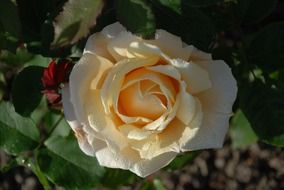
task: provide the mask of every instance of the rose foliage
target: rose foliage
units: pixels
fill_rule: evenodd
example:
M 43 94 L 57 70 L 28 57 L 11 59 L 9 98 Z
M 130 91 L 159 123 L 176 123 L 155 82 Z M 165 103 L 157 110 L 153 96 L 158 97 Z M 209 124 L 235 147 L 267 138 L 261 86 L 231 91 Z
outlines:
M 245 148 L 258 140 L 273 146 L 284 147 L 284 68 L 283 64 L 284 36 L 284 19 L 283 0 L 202 0 L 114 0 L 0 0 L 0 150 L 9 156 L 9 161 L 0 166 L 1 177 L 14 167 L 23 166 L 33 171 L 43 188 L 48 190 L 58 186 L 68 189 L 116 188 L 122 185 L 128 185 L 137 189 L 166 189 L 160 180 L 157 171 L 166 172 L 180 169 L 191 162 L 202 149 L 221 148 L 226 138 L 234 148 Z

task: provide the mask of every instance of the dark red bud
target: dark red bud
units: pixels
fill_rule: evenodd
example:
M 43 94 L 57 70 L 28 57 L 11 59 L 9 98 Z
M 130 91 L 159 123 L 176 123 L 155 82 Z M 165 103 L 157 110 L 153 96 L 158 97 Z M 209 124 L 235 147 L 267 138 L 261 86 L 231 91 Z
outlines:
M 55 60 L 52 60 L 48 66 L 48 67 L 44 69 L 43 75 L 41 79 L 44 89 L 43 93 L 44 93 L 50 103 L 53 104 L 59 103 L 61 100 L 61 94 L 59 93 L 60 85 L 61 83 L 65 83 L 68 82 L 69 75 L 72 69 L 73 65 L 70 60 L 63 60 L 57 63 L 56 62 Z
M 43 92 L 45 95 L 47 99 L 50 104 L 56 104 L 60 102 L 61 100 L 61 94 L 57 93 L 59 92 L 55 90 L 44 90 Z

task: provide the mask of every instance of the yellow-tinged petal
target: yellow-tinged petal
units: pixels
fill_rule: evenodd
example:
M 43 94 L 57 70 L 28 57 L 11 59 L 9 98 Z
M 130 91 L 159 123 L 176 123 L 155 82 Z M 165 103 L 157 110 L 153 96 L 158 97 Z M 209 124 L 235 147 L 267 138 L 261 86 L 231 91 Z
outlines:
M 148 118 L 153 120 L 157 118 L 163 114 L 166 110 L 167 109 L 161 101 L 156 95 L 147 95 L 147 94 L 143 96 L 140 91 L 140 83 L 135 83 L 127 88 L 120 92 L 119 100 L 118 100 L 122 109 L 127 116 L 131 116 L 134 117 L 138 116 Z M 151 109 L 148 108 L 151 107 Z
M 95 33 L 89 37 L 85 47 L 84 50 L 83 54 L 88 53 L 95 54 L 105 58 L 111 61 L 112 62 L 114 62 L 114 59 L 107 49 L 107 44 L 109 43 L 109 39 L 104 36 L 103 34 L 99 33 Z
M 154 66 L 148 67 L 145 69 L 149 70 L 159 73 L 166 75 L 178 81 L 182 80 L 181 79 L 181 75 L 177 69 L 171 65 L 158 65 Z
M 100 94 L 100 90 L 90 90 L 87 97 L 89 103 L 85 105 L 86 113 L 88 116 L 88 120 L 91 127 L 97 132 L 98 132 L 105 142 L 109 144 L 113 149 L 122 149 L 128 146 L 128 143 L 124 136 L 120 133 L 114 120 L 108 115 L 104 114 L 104 110 L 101 101 Z
M 195 94 L 203 91 L 208 89 L 212 86 L 210 78 L 207 71 L 201 67 L 199 65 L 192 62 L 187 62 L 183 60 L 179 59 L 174 59 L 176 60 L 171 60 L 171 64 L 178 69 L 181 75 L 183 81 L 185 81 L 187 85 L 187 91 L 193 94 Z
M 197 95 L 201 102 L 203 108 L 212 112 L 228 114 L 232 114 L 232 106 L 236 98 L 237 94 L 237 83 L 232 74 L 231 70 L 227 64 L 223 61 L 204 61 L 196 63 L 206 69 L 212 82 L 212 87 L 201 93 L 197 94 Z
M 178 58 L 185 60 L 188 60 L 191 52 L 190 49 L 186 48 L 183 47 L 183 43 L 180 37 L 179 37 L 167 32 L 167 31 L 159 29 L 159 30 L 156 31 L 156 35 L 154 40 L 150 40 L 146 41 L 146 42 L 154 45 L 160 48 L 162 52 L 169 56 L 169 57 L 173 59 Z
M 200 101 L 202 106 L 203 116 L 203 121 L 201 126 L 197 132 L 192 138 L 191 140 L 187 142 L 183 148 L 184 151 L 194 150 L 208 148 L 218 148 L 222 146 L 227 131 L 229 126 L 229 119 L 232 114 L 232 106 L 237 94 L 237 86 L 236 81 L 233 76 L 229 67 L 222 61 L 204 61 L 196 63 L 198 64 L 208 71 L 208 73 L 212 82 L 212 86 L 211 88 L 196 95 Z
M 119 129 L 127 138 L 135 140 L 142 140 L 147 138 L 155 132 L 153 131 L 145 130 L 141 128 L 139 128 L 130 124 L 124 124 L 126 125 L 121 125 L 119 128 Z
M 115 22 L 115 23 L 109 25 L 105 27 L 104 28 L 104 29 L 100 32 L 108 38 L 110 39 L 114 38 L 118 38 L 117 37 L 121 32 L 125 32 L 126 30 L 119 22 Z
M 193 119 L 196 114 L 197 108 L 197 103 L 194 97 L 187 92 L 186 91 L 186 85 L 183 81 L 181 85 L 180 96 L 180 105 L 177 112 L 177 118 L 181 121 L 186 125 L 189 125 L 192 119 Z
M 99 149 L 101 150 L 96 151 L 96 157 L 100 165 L 113 168 L 117 168 L 126 169 L 131 171 L 137 175 L 141 177 L 145 177 L 151 174 L 167 165 L 176 157 L 177 153 L 173 152 L 168 152 L 160 155 L 150 160 L 146 159 L 142 159 L 139 155 L 138 152 L 129 148 L 119 152 L 114 152 L 110 150 L 107 146 L 106 146 Z
M 109 114 L 110 112 L 110 107 L 117 103 L 117 102 L 119 96 L 119 92 L 121 88 L 126 74 L 138 68 L 147 66 L 152 65 L 153 65 L 158 61 L 158 57 L 150 57 L 152 58 L 144 59 L 127 59 L 117 63 L 112 68 L 108 73 L 104 81 L 104 83 L 102 87 L 101 96 L 103 104 L 105 111 L 105 113 Z
M 108 50 L 113 57 L 118 61 L 125 59 L 131 58 L 135 58 L 135 56 L 129 52 L 129 48 L 130 44 L 134 41 L 138 41 L 139 40 L 138 37 L 134 36 L 129 32 L 121 32 L 118 36 L 118 37 L 111 40 L 110 41 L 107 47 Z
M 86 93 L 92 85 L 92 89 L 99 88 L 98 85 L 102 79 L 102 77 L 107 70 L 114 65 L 108 60 L 102 57 L 93 54 L 85 53 L 82 57 L 78 63 L 74 67 L 70 75 L 70 79 L 69 83 L 70 89 L 70 99 L 73 105 L 77 120 L 82 123 L 86 121 L 86 114 L 84 108 L 85 103 L 86 99 Z
M 75 133 L 78 140 L 78 142 L 79 146 L 84 153 L 90 156 L 94 156 L 95 155 L 95 151 L 92 146 L 92 144 L 87 138 L 92 136 L 87 133 L 85 133 L 84 126 L 78 122 L 75 113 L 74 108 L 71 102 L 70 101 L 70 91 L 68 83 L 67 85 L 66 83 L 62 89 L 62 99 L 64 111 L 64 114 L 67 121 L 70 126 Z

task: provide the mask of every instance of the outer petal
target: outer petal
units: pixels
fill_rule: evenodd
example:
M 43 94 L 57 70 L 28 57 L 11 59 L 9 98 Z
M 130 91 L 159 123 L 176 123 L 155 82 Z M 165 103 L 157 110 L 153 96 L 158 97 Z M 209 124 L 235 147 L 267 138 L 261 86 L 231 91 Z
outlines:
M 182 78 L 186 83 L 188 92 L 192 93 L 193 94 L 209 89 L 211 86 L 211 81 L 207 71 L 201 67 L 199 65 L 192 62 L 187 62 L 183 60 L 179 59 L 174 59 L 176 60 L 170 60 L 172 65 L 178 69 L 181 74 Z
M 104 28 L 101 33 L 104 35 L 108 38 L 115 38 L 122 32 L 126 31 L 126 30 L 119 22 L 115 22 L 115 23 L 109 25 Z
M 118 37 L 111 40 L 110 41 L 107 47 L 112 56 L 118 61 L 129 58 L 134 58 L 135 56 L 129 52 L 129 47 L 132 42 L 140 41 L 139 40 L 139 38 L 133 35 L 129 32 L 121 32 L 118 36 Z
M 131 171 L 141 177 L 145 177 L 153 173 L 158 170 L 167 165 L 176 157 L 177 153 L 171 152 L 166 153 L 158 156 L 150 160 L 145 159 L 141 159 L 139 155 L 136 151 L 129 149 L 125 149 L 124 151 L 118 152 L 113 152 L 106 146 L 96 151 L 96 157 L 100 165 L 113 168 L 117 168 L 126 169 Z
M 113 62 L 114 62 L 114 59 L 107 49 L 107 44 L 108 44 L 110 40 L 106 36 L 101 33 L 96 33 L 92 35 L 88 38 L 88 40 L 84 49 L 84 54 L 87 53 L 95 54 L 105 58 Z
M 229 119 L 231 115 L 225 114 L 211 113 L 205 112 L 203 122 L 201 127 L 193 133 L 189 132 L 189 131 L 184 134 L 193 134 L 190 140 L 186 142 L 182 148 L 182 151 L 189 151 L 203 149 L 215 148 L 219 148 L 223 146 L 223 142 L 227 131 L 229 126 Z
M 197 95 L 202 105 L 202 109 L 204 114 L 202 126 L 200 128 L 194 136 L 183 148 L 184 151 L 200 149 L 209 148 L 218 148 L 222 146 L 224 138 L 229 126 L 229 119 L 232 114 L 232 106 L 236 97 L 237 91 L 237 87 L 236 82 L 233 76 L 229 67 L 222 61 L 211 61 L 209 62 L 199 62 L 198 64 L 202 65 L 203 68 L 207 70 L 210 76 L 212 83 L 212 88 L 209 89 Z
M 190 61 L 208 61 L 212 60 L 212 55 L 208 53 L 202 52 L 204 51 L 201 51 L 198 49 L 192 46 L 188 46 L 188 48 L 192 49 L 191 54 L 189 60 Z M 193 49 L 191 48 L 193 47 Z
M 183 43 L 180 37 L 179 37 L 167 32 L 167 31 L 159 29 L 159 30 L 156 31 L 156 35 L 154 40 L 145 41 L 151 44 L 155 45 L 158 47 L 166 54 L 171 58 L 179 58 L 184 60 L 188 60 L 191 53 L 191 50 L 183 47 Z
M 111 148 L 120 150 L 124 148 L 129 145 L 128 144 L 127 140 L 118 130 L 114 120 L 108 115 L 105 114 L 104 111 L 101 101 L 100 94 L 100 90 L 93 90 L 88 94 L 87 98 L 89 103 L 85 105 L 86 109 L 86 113 L 88 116 L 88 120 L 90 125 L 100 136 Z
M 67 84 L 66 83 L 64 87 L 62 90 L 62 97 L 64 112 L 65 117 L 72 129 L 75 133 L 78 140 L 79 146 L 84 153 L 88 155 L 93 156 L 95 155 L 95 152 L 91 144 L 88 142 L 87 135 L 84 131 L 83 128 L 83 126 L 78 122 L 77 121 L 72 103 L 70 101 L 70 96 L 69 85 Z
M 228 65 L 223 61 L 210 61 L 208 62 L 205 61 L 196 63 L 198 64 L 208 71 L 212 84 L 212 88 L 209 89 L 197 95 L 201 102 L 203 107 L 204 111 L 208 111 L 217 113 L 230 114 L 232 113 L 232 106 L 236 98 L 237 92 L 237 84 Z
M 75 112 L 77 120 L 81 123 L 87 122 L 86 114 L 84 110 L 84 106 L 86 99 L 86 94 L 90 87 L 94 89 L 99 88 L 99 84 L 101 83 L 102 77 L 104 75 L 105 71 L 112 67 L 112 63 L 106 59 L 96 55 L 86 53 L 74 67 L 71 73 L 69 85 L 70 85 L 70 91 L 71 101 L 74 107 Z

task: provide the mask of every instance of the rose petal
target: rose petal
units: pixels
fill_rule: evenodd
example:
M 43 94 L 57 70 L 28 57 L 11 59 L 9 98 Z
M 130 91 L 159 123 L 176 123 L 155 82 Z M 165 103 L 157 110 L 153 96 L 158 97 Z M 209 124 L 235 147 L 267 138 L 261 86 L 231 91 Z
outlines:
M 115 64 L 109 72 L 106 78 L 102 87 L 101 96 L 103 104 L 105 111 L 105 113 L 109 114 L 110 112 L 110 106 L 114 105 L 117 101 L 119 94 L 120 89 L 122 85 L 125 75 L 131 71 L 144 66 L 154 65 L 158 60 L 158 58 L 156 57 L 151 57 L 153 58 L 145 59 L 130 59 L 124 60 Z
M 167 32 L 167 31 L 159 29 L 159 30 L 156 31 L 156 35 L 154 40 L 149 40 L 146 42 L 154 45 L 160 48 L 162 52 L 169 56 L 171 58 L 179 58 L 184 60 L 188 60 L 191 52 L 190 49 L 186 48 L 183 48 L 183 44 L 181 38 L 172 34 Z
M 137 140 L 142 140 L 148 138 L 150 135 L 154 133 L 154 131 L 145 130 L 129 124 L 125 124 L 127 125 L 121 125 L 119 128 L 120 131 L 126 136 L 128 137 L 126 138 Z
M 91 90 L 88 94 L 87 98 L 89 103 L 85 105 L 86 112 L 90 126 L 98 133 L 102 136 L 103 140 L 107 143 L 114 149 L 122 149 L 129 145 L 128 144 L 127 139 L 120 133 L 116 127 L 117 125 L 114 120 L 110 117 L 108 115 L 104 114 L 104 110 L 101 101 L 100 94 L 100 90 Z
M 87 139 L 87 138 L 84 132 L 83 131 L 83 126 L 77 121 L 72 103 L 70 101 L 70 91 L 68 83 L 67 85 L 66 83 L 62 89 L 62 95 L 63 99 L 62 99 L 64 111 L 65 118 L 72 129 L 75 133 L 79 133 L 79 131 L 82 131 L 81 136 L 77 135 L 79 146 L 84 153 L 88 155 L 93 156 L 95 155 L 95 152 L 93 148 Z
M 212 60 L 212 55 L 208 53 L 201 51 L 198 49 L 192 46 L 189 48 L 191 49 L 191 47 L 193 47 L 192 51 L 191 52 L 189 60 L 194 62 L 197 61 L 208 61 Z
M 182 150 L 180 150 L 179 140 L 182 136 L 183 132 L 184 131 L 186 127 L 182 122 L 178 121 L 178 123 L 175 121 L 179 119 L 175 119 L 168 124 L 168 125 L 161 133 L 157 134 L 153 133 L 153 135 L 145 139 L 143 139 L 139 141 L 131 141 L 130 143 L 133 148 L 138 151 L 141 157 L 141 158 L 150 160 L 158 156 L 167 152 L 174 152 L 178 153 Z
M 108 38 L 115 38 L 122 32 L 126 31 L 126 30 L 119 22 L 115 22 L 115 23 L 109 25 L 104 28 L 104 29 L 100 32 Z
M 167 165 L 175 158 L 177 154 L 173 152 L 169 152 L 156 157 L 150 160 L 142 159 L 141 159 L 139 155 L 136 151 L 129 149 L 125 149 L 124 151 L 118 152 L 114 152 L 110 150 L 106 145 L 104 148 L 102 148 L 96 152 L 96 157 L 100 165 L 113 168 L 117 168 L 126 169 L 131 171 L 141 177 L 145 177 L 153 173 L 158 170 Z
M 211 61 L 209 62 L 198 62 L 201 66 L 207 70 L 210 76 L 212 83 L 212 87 L 209 89 L 197 95 L 202 105 L 203 115 L 204 117 L 202 125 L 192 139 L 188 142 L 186 144 L 183 149 L 184 151 L 200 149 L 207 148 L 220 148 L 223 144 L 224 138 L 229 126 L 229 119 L 232 114 L 232 106 L 237 94 L 237 87 L 236 82 L 233 76 L 229 67 L 222 61 Z
M 147 130 L 154 130 L 158 132 L 159 132 L 163 131 L 174 118 L 175 116 L 176 118 L 176 113 L 178 108 L 180 104 L 180 99 L 179 94 L 178 94 L 175 102 L 173 106 L 171 105 L 169 106 L 167 111 L 160 117 L 154 121 L 144 126 L 143 128 Z
M 147 139 L 140 141 L 130 142 L 133 148 L 139 151 L 141 157 L 145 159 L 151 159 L 159 155 L 170 151 L 178 153 L 185 150 L 185 144 L 193 138 L 195 134 L 199 131 L 200 127 L 201 127 L 203 114 L 201 110 L 201 104 L 197 101 L 196 111 L 194 116 L 189 125 L 186 125 L 177 118 L 173 119 L 170 123 L 169 122 L 162 132 L 158 133 L 156 137 L 152 137 L 152 139 L 147 138 Z
M 176 60 L 171 60 L 171 64 L 178 69 L 182 77 L 182 81 L 183 79 L 185 81 L 187 85 L 187 89 L 189 93 L 195 94 L 203 91 L 208 89 L 212 87 L 211 81 L 209 77 L 208 72 L 197 64 L 191 62 L 187 62 L 183 60 L 179 59 L 174 59 Z
M 65 117 L 65 118 L 69 124 L 72 129 L 75 130 L 76 128 L 80 128 L 82 127 L 80 123 L 77 120 L 74 109 L 73 105 L 70 100 L 70 89 L 68 84 L 64 84 L 64 87 L 62 89 L 62 97 L 63 109 Z
M 138 37 L 135 36 L 130 33 L 125 31 L 126 32 L 121 32 L 118 36 L 118 37 L 111 40 L 110 41 L 107 47 L 111 55 L 118 61 L 129 58 L 135 58 L 135 57 L 132 53 L 128 51 L 129 47 L 132 42 L 139 41 Z
M 100 86 L 97 86 L 100 82 L 101 81 L 105 71 L 112 67 L 112 63 L 106 59 L 96 55 L 87 53 L 82 56 L 82 57 L 79 62 L 75 65 L 72 72 L 71 71 L 70 80 L 70 91 L 71 101 L 74 107 L 75 112 L 77 120 L 82 123 L 86 121 L 86 117 L 85 113 L 84 108 L 83 109 L 86 100 L 88 99 L 85 98 L 87 92 L 90 87 L 94 89 L 98 88 Z
M 112 56 L 107 49 L 107 44 L 109 43 L 109 39 L 106 36 L 101 33 L 96 33 L 92 35 L 88 38 L 83 54 L 89 53 L 98 55 L 107 59 L 113 62 L 115 62 L 114 58 Z
M 148 70 L 154 71 L 168 76 L 179 81 L 180 81 L 181 77 L 181 76 L 178 70 L 174 67 L 170 65 L 156 65 L 158 66 L 153 66 L 145 68 Z
M 143 41 L 134 41 L 130 43 L 128 51 L 130 54 L 135 56 L 136 57 L 146 58 L 151 57 L 159 57 L 165 59 L 169 59 L 169 57 L 160 50 L 160 48 L 152 44 L 146 43 Z
M 194 117 L 196 114 L 196 108 L 197 104 L 195 99 L 193 96 L 186 92 L 186 85 L 183 81 L 181 84 L 180 95 L 181 99 L 180 100 L 180 105 L 177 112 L 177 118 L 181 121 L 186 125 L 188 125 Z
M 202 126 L 197 130 L 193 134 L 192 131 L 188 131 L 185 133 L 187 137 L 189 137 L 187 141 L 182 148 L 182 151 L 190 151 L 202 149 L 218 148 L 222 147 L 226 132 L 228 131 L 229 119 L 231 115 L 222 114 L 214 113 L 209 113 L 205 112 L 204 114 Z M 185 142 L 184 139 L 183 142 Z
M 231 114 L 232 112 L 232 106 L 236 98 L 237 92 L 237 85 L 236 81 L 233 76 L 231 70 L 227 64 L 223 61 L 212 61 L 208 62 L 204 61 L 205 62 L 198 62 L 198 64 L 208 71 L 208 73 L 212 82 L 212 87 L 209 89 L 197 95 L 199 99 L 202 103 L 202 107 L 206 110 L 217 113 Z
M 141 91 L 140 90 L 140 84 L 139 82 L 132 85 L 120 92 L 119 100 L 120 106 L 124 111 L 124 113 L 128 116 L 134 117 L 138 116 L 148 118 L 153 120 L 163 114 L 166 110 L 167 109 L 156 95 L 142 95 Z M 149 110 L 149 107 L 151 107 L 151 110 Z

